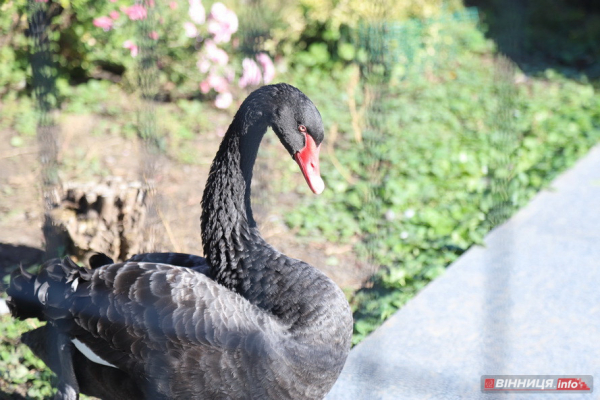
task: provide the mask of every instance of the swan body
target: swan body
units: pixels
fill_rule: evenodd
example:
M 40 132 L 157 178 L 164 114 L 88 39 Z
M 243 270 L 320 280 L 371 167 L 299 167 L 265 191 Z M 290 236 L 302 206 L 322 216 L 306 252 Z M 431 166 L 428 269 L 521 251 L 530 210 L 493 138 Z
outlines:
M 321 118 L 314 104 L 295 87 L 279 83 L 256 90 L 242 104 L 227 132 L 212 165 L 202 201 L 201 229 L 205 258 L 177 253 L 154 253 L 138 255 L 123 263 L 114 264 L 108 257 L 100 255 L 90 260 L 91 270 L 79 267 L 68 258 L 49 260 L 35 276 L 22 271 L 15 273 L 8 290 L 11 313 L 18 318 L 36 317 L 49 322 L 46 326 L 25 334 L 23 340 L 59 375 L 58 398 L 73 399 L 80 392 L 109 399 L 320 399 L 329 391 L 342 369 L 350 347 L 352 317 L 349 306 L 341 290 L 328 278 L 314 267 L 283 255 L 264 241 L 252 216 L 250 193 L 252 170 L 260 142 L 268 126 L 272 127 L 290 154 L 298 163 L 313 192 L 324 190 L 318 167 L 318 149 L 324 135 Z

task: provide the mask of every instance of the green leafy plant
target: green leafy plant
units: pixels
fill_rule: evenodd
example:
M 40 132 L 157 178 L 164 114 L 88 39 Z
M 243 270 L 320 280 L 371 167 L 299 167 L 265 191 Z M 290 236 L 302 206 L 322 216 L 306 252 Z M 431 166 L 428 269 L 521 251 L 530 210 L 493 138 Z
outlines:
M 20 334 L 43 325 L 33 318 L 25 321 L 15 321 L 9 316 L 1 316 L 0 321 L 0 370 L 4 372 L 0 377 L 0 389 L 6 393 L 17 393 L 21 395 L 25 395 L 29 398 L 40 399 L 51 397 L 55 391 L 52 387 L 51 382 L 54 375 L 45 365 L 42 361 L 35 357 L 29 348 L 20 342 Z
M 440 275 L 446 267 L 472 245 L 480 243 L 487 232 L 510 215 L 600 140 L 600 97 L 589 83 L 565 79 L 551 71 L 539 78 L 526 77 L 515 69 L 503 74 L 504 62 L 489 57 L 491 48 L 474 26 L 458 21 L 439 22 L 433 38 L 426 29 L 413 66 L 393 73 L 377 101 L 377 110 L 369 117 L 378 119 L 376 136 L 369 138 L 367 130 L 362 131 L 362 141 L 357 141 L 352 126 L 345 87 L 351 74 L 347 69 L 335 74 L 338 79 L 325 84 L 325 75 L 316 71 L 308 72 L 299 79 L 299 86 L 310 87 L 331 133 L 334 122 L 339 133 L 323 162 L 328 191 L 295 208 L 287 218 L 288 224 L 302 234 L 338 242 L 355 243 L 355 250 L 380 268 L 366 288 L 357 292 L 352 299 L 356 322 L 354 342 L 358 342 L 430 281 Z M 359 107 L 366 105 L 364 87 L 358 85 L 353 92 Z M 505 185 L 507 196 L 498 198 L 497 185 Z

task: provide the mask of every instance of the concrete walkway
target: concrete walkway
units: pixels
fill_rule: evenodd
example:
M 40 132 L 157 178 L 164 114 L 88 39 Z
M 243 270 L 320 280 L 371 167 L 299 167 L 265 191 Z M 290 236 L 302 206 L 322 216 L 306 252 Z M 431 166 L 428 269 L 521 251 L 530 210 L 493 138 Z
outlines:
M 571 169 L 555 180 L 550 189 L 538 194 L 529 204 L 506 223 L 493 231 L 486 237 L 486 247 L 473 247 L 450 266 L 445 274 L 431 284 L 351 352 L 346 367 L 326 400 L 395 399 L 600 399 L 600 147 L 598 146 Z M 596 387 L 593 394 L 483 394 L 480 389 L 480 379 L 483 374 L 563 375 L 567 374 L 594 375 Z

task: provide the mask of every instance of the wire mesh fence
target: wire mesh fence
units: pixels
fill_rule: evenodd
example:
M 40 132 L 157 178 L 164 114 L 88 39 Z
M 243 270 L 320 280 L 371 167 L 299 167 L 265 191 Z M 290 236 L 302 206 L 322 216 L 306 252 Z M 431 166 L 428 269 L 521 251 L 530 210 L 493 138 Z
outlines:
M 362 233 L 358 235 L 363 247 L 353 248 L 365 260 L 371 276 L 390 267 L 395 267 L 391 278 L 404 283 L 406 272 L 428 248 L 422 246 L 402 257 L 381 257 L 382 251 L 388 245 L 388 253 L 394 252 L 388 244 L 392 225 L 401 225 L 414 216 L 414 210 L 408 209 L 401 216 L 395 215 L 383 197 L 395 165 L 392 161 L 396 154 L 390 146 L 389 137 L 399 130 L 397 115 L 404 111 L 394 107 L 394 98 L 399 97 L 398 83 L 414 79 L 424 81 L 423 87 L 434 87 L 444 79 L 456 79 L 466 86 L 473 83 L 456 73 L 461 66 L 455 62 L 462 48 L 447 27 L 463 24 L 476 24 L 479 18 L 477 9 L 469 8 L 459 12 L 442 12 L 431 18 L 392 22 L 385 19 L 386 9 L 376 2 L 378 17 L 361 22 L 351 35 L 359 54 L 355 65 L 357 73 L 348 81 L 348 112 L 352 114 L 352 133 L 342 132 L 362 151 L 357 160 L 361 174 L 352 174 L 335 155 L 338 149 L 333 145 L 326 150 L 334 166 L 344 177 L 347 184 L 354 187 L 361 197 L 355 214 Z M 139 167 L 140 193 L 147 213 L 139 231 L 140 239 L 144 244 L 140 251 L 180 250 L 175 241 L 169 240 L 170 228 L 165 222 L 164 209 L 169 206 L 161 196 L 160 178 L 166 140 L 156 115 L 159 85 L 155 31 L 160 15 L 159 9 L 138 0 L 148 11 L 148 17 L 138 22 L 136 40 L 139 45 L 136 80 L 139 99 L 136 122 L 136 130 L 142 152 Z M 515 77 L 519 71 L 510 59 L 500 55 L 488 61 L 493 73 L 488 85 L 493 93 L 492 108 L 479 135 L 487 135 L 480 141 L 487 143 L 484 154 L 477 154 L 485 163 L 484 182 L 486 187 L 479 198 L 487 230 L 505 222 L 514 212 L 518 204 L 519 183 L 515 176 L 517 150 L 522 144 L 517 121 L 522 111 Z M 48 43 L 48 5 L 30 0 L 30 19 L 32 46 L 33 93 L 37 101 L 42 193 L 46 218 L 46 244 L 49 256 L 64 254 L 66 245 L 48 217 L 50 211 L 60 203 L 62 185 L 58 177 L 57 144 L 59 132 L 55 119 L 55 81 Z M 252 59 L 263 50 L 269 31 L 261 0 L 252 0 L 245 3 L 240 40 L 237 50 L 244 57 Z M 253 186 L 253 200 L 256 218 L 261 226 L 278 200 L 272 197 L 272 177 L 275 166 L 270 158 L 259 157 L 255 167 Z M 432 248 L 437 246 L 453 256 L 433 261 L 445 267 L 466 249 L 444 243 L 426 243 Z M 495 330 L 502 336 L 506 325 L 490 314 L 484 329 Z M 496 287 L 500 281 L 508 289 L 510 282 L 510 264 L 507 270 L 489 278 Z M 414 285 L 416 289 L 386 309 L 383 315 L 387 317 L 423 286 Z M 418 157 L 420 165 L 438 163 L 435 155 L 424 153 Z M 518 49 L 520 26 L 515 26 L 515 36 L 506 42 Z M 439 109 L 453 108 L 452 99 L 442 98 Z M 407 231 L 392 239 L 400 242 L 411 236 Z M 425 283 L 431 279 L 424 270 L 417 274 Z M 329 139 L 338 134 L 336 125 L 329 130 Z M 397 146 L 402 146 L 405 140 L 398 134 Z M 506 247 L 508 252 L 513 244 L 508 241 Z M 126 252 L 120 251 L 120 258 L 125 258 Z M 381 323 L 382 313 L 375 316 Z M 244 95 L 253 88 L 246 88 Z
M 39 148 L 39 161 L 41 165 L 41 186 L 44 214 L 43 231 L 46 243 L 46 257 L 50 258 L 62 255 L 66 252 L 66 240 L 50 216 L 51 210 L 59 204 L 62 193 L 62 188 L 58 173 L 58 141 L 59 129 L 55 121 L 55 116 L 57 104 L 56 77 L 56 72 L 52 62 L 48 27 L 50 22 L 52 10 L 44 4 L 30 0 L 29 5 L 29 20 L 31 47 L 31 60 L 33 91 L 37 106 L 37 136 Z

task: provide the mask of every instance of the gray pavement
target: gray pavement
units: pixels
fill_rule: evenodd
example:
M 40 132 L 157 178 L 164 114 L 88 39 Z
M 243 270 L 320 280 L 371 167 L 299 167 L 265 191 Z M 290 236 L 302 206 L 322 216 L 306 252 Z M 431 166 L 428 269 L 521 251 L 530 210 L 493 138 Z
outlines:
M 486 238 L 486 247 L 474 246 L 451 265 L 443 276 L 433 282 L 370 336 L 352 350 L 343 373 L 326 400 L 394 399 L 600 399 L 600 145 L 554 181 L 550 189 L 543 191 L 506 223 L 492 231 Z M 561 375 L 568 374 L 594 375 L 596 389 L 593 394 L 485 394 L 480 392 L 480 377 L 485 374 Z

